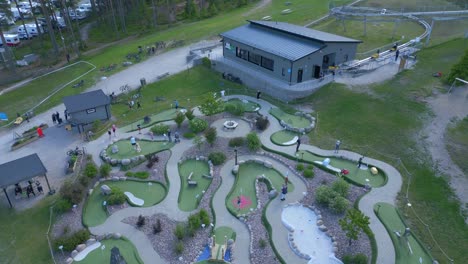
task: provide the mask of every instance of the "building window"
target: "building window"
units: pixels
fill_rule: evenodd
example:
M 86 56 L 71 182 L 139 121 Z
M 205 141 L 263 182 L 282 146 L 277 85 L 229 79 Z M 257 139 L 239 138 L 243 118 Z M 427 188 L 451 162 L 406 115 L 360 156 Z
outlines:
M 240 49 L 238 46 L 236 49 L 236 56 L 245 60 L 248 60 L 248 51 L 246 50 Z
M 267 69 L 271 71 L 274 71 L 274 61 L 270 59 L 263 57 L 261 57 L 261 65 L 262 67 Z M 284 77 L 284 68 L 282 72 L 282 73 Z
M 260 65 L 261 61 L 261 57 L 262 58 L 260 55 L 250 52 L 249 51 L 248 60 L 248 61 L 257 65 Z
M 90 108 L 92 109 L 88 109 L 86 110 L 87 114 L 91 114 L 96 112 L 96 109 L 94 108 Z

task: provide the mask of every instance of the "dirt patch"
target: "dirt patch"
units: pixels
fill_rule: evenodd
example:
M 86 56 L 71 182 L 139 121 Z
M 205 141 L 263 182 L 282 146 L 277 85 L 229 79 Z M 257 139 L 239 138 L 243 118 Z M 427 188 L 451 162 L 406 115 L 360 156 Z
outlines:
M 256 11 L 261 9 L 265 7 L 270 4 L 272 0 L 261 0 L 256 6 L 250 10 L 244 13 L 243 16 L 249 16 L 255 13 Z

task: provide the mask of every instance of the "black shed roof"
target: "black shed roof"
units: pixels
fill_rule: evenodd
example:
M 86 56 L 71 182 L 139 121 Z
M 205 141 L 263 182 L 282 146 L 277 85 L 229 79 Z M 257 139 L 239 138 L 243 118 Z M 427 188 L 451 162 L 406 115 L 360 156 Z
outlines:
M 23 157 L 0 165 L 0 188 L 5 188 L 11 185 L 13 185 L 22 181 L 28 180 L 34 177 L 38 176 L 42 176 L 46 174 L 47 170 L 40 159 L 36 153 Z
M 64 97 L 63 100 L 68 113 L 72 113 L 82 111 L 93 108 L 101 106 L 110 104 L 110 98 L 101 90 L 92 91 L 76 95 Z

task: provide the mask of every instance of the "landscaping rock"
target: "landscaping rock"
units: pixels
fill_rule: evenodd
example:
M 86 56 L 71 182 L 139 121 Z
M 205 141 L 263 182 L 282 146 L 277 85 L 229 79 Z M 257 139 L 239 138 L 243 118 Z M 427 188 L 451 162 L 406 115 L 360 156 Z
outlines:
M 112 176 L 111 179 L 113 181 L 119 181 L 119 177 L 115 176 Z
M 71 258 L 67 258 L 65 262 L 66 264 L 70 264 L 73 263 L 74 260 Z
M 110 163 L 112 164 L 110 165 L 118 165 L 119 163 L 120 162 L 116 159 L 111 159 Z
M 104 240 L 105 239 L 105 235 L 98 235 L 97 237 L 96 235 L 96 240 L 99 241 Z
M 127 179 L 127 177 L 123 176 L 118 178 L 120 179 L 118 180 L 122 181 L 126 181 Z
M 119 233 L 114 233 L 113 236 L 114 239 L 119 239 L 123 236 Z
M 323 221 L 322 220 L 318 220 L 317 223 L 318 227 L 319 226 L 323 225 Z
M 131 164 L 132 163 L 136 163 L 139 159 L 139 157 L 137 156 L 133 157 L 130 159 Z
M 86 245 L 84 244 L 79 244 L 78 246 L 77 244 L 76 250 L 79 252 L 83 251 L 86 247 Z
M 117 145 L 115 143 L 113 146 L 112 144 L 111 152 L 114 154 L 119 152 L 119 149 Z
M 73 250 L 71 253 L 71 257 L 73 258 L 77 255 L 78 255 L 79 252 L 77 250 Z
M 122 159 L 121 164 L 124 165 L 129 165 L 131 162 L 131 160 L 129 159 Z
M 145 160 L 146 159 L 144 155 L 140 155 L 138 156 L 140 160 Z
M 271 162 L 265 160 L 264 162 L 264 166 L 267 168 L 272 168 L 273 166 Z
M 319 230 L 320 230 L 324 232 L 326 232 L 328 230 L 326 226 L 325 225 L 321 225 L 320 227 L 319 225 Z
M 234 165 L 232 171 L 233 174 L 237 175 L 239 169 L 239 165 Z
M 89 246 L 95 243 L 96 241 L 96 239 L 92 238 L 91 238 L 86 241 L 86 245 Z
M 271 190 L 269 193 L 269 198 L 272 199 L 277 196 L 277 191 L 275 190 Z
M 110 195 L 111 193 L 111 188 L 107 185 L 103 185 L 99 188 L 101 189 L 101 193 L 104 195 Z

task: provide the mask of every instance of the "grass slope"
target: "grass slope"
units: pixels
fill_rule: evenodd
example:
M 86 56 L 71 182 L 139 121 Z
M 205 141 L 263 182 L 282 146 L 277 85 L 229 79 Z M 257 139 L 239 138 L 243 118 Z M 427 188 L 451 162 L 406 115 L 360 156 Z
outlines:
M 204 174 L 209 174 L 209 167 L 207 161 L 188 160 L 179 165 L 179 173 L 181 180 L 181 189 L 179 195 L 179 209 L 183 211 L 191 211 L 196 209 L 198 205 L 198 202 L 202 199 L 203 195 L 203 191 L 207 190 L 212 180 L 202 176 Z M 192 171 L 193 173 L 191 180 L 195 181 L 199 184 L 194 187 L 189 187 L 187 182 L 187 178 Z
M 143 264 L 143 262 L 140 258 L 137 250 L 131 242 L 127 240 L 120 239 L 118 240 L 102 240 L 100 243 L 106 247 L 103 251 L 101 248 L 96 249 L 88 254 L 86 258 L 81 261 L 75 262 L 81 264 L 88 264 L 105 263 L 109 262 L 111 255 L 111 251 L 113 247 L 117 247 L 119 250 L 121 255 L 125 260 L 127 264 Z

